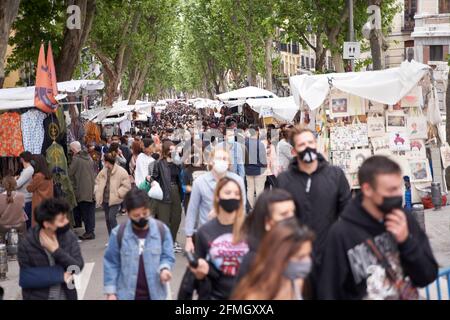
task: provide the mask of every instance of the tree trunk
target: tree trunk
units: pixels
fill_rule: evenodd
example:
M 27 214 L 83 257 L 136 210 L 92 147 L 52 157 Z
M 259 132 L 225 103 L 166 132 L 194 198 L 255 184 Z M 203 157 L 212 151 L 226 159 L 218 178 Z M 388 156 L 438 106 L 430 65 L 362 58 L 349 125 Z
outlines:
M 5 75 L 4 68 L 5 62 L 5 58 L 11 26 L 17 15 L 19 7 L 20 1 L 18 0 L 1 0 L 0 3 L 0 88 L 2 88 L 4 83 Z
M 327 50 L 324 48 L 323 43 L 321 37 L 321 33 L 317 33 L 316 36 L 317 42 L 316 40 L 316 44 L 315 57 L 316 55 L 315 64 L 315 70 L 318 72 L 323 73 L 325 70 L 326 62 Z
M 131 105 L 135 104 L 142 91 L 144 88 L 145 81 L 149 70 L 149 65 L 145 65 L 147 66 L 142 67 L 137 74 L 138 75 L 133 87 L 131 88 L 128 101 L 129 100 L 128 104 Z
M 266 84 L 266 90 L 272 91 L 273 87 L 272 81 L 273 71 L 272 60 L 273 40 L 273 36 L 271 35 L 266 39 L 265 44 L 265 54 Z
M 71 80 L 76 67 L 80 61 L 80 54 L 83 47 L 90 32 L 94 18 L 96 5 L 96 0 L 70 0 L 66 3 L 69 5 L 76 5 L 80 7 L 81 15 L 81 29 L 74 29 L 72 30 L 65 28 L 62 48 L 60 53 L 56 60 L 56 72 L 58 81 L 67 81 Z
M 375 28 L 371 30 L 370 35 L 370 43 L 371 53 L 373 65 L 373 70 L 380 70 L 384 69 L 383 48 L 382 50 L 383 40 L 383 36 L 382 31 Z M 381 6 L 381 0 L 369 0 L 368 2 L 369 6 L 374 5 Z
M 339 52 L 332 52 L 332 60 L 335 67 L 335 72 L 340 73 L 341 73 L 345 72 L 343 59 L 341 53 Z

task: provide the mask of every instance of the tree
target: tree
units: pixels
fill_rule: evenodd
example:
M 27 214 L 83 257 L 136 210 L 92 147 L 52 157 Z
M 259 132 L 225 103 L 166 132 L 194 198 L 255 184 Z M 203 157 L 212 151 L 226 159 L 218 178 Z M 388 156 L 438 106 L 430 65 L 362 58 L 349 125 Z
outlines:
M 11 26 L 17 15 L 20 1 L 18 0 L 4 0 L 0 2 L 0 88 L 2 88 L 4 83 L 5 75 L 4 66 L 5 58 Z
M 73 5 L 79 6 L 81 14 L 81 29 L 75 29 L 71 30 L 65 27 L 61 51 L 56 60 L 56 72 L 58 81 L 66 81 L 71 80 L 75 69 L 79 62 L 80 53 L 89 35 L 95 14 L 95 10 L 96 0 L 66 0 L 66 6 Z
M 66 81 L 71 79 L 78 64 L 80 53 L 89 35 L 93 19 L 96 11 L 95 8 L 96 0 L 27 0 L 20 2 L 19 10 L 19 14 L 12 27 L 14 34 L 9 40 L 9 44 L 13 47 L 13 51 L 8 60 L 7 72 L 15 70 L 21 70 L 30 75 L 31 82 L 27 84 L 32 86 L 35 76 L 34 64 L 37 59 L 39 48 L 41 43 L 51 41 L 53 52 L 55 59 L 55 65 L 58 81 Z M 73 4 L 80 6 L 81 30 L 69 30 L 66 26 L 68 16 L 67 11 L 68 6 Z

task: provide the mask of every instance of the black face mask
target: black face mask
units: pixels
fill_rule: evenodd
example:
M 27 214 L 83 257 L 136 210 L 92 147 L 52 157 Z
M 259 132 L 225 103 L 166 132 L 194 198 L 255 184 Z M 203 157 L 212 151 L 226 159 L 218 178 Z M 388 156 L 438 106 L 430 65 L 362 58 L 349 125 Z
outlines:
M 403 201 L 403 197 L 401 196 L 394 196 L 390 197 L 383 197 L 383 201 L 381 205 L 377 205 L 378 209 L 384 213 L 385 214 L 387 214 L 391 212 L 395 209 L 401 209 L 402 207 Z
M 240 200 L 236 199 L 220 199 L 219 202 L 220 207 L 222 207 L 226 212 L 231 213 L 235 211 L 239 208 L 240 204 Z
M 300 152 L 298 152 L 298 157 L 299 161 L 301 161 L 305 163 L 311 163 L 317 159 L 317 153 L 316 149 L 315 149 L 308 147 L 306 149 Z
M 131 220 L 132 224 L 137 227 L 140 228 L 145 228 L 148 224 L 149 221 L 148 218 L 142 218 L 137 221 L 136 221 L 132 219 Z
M 56 230 L 56 234 L 58 235 L 62 235 L 63 234 L 70 230 L 70 223 L 67 223 L 66 225 L 62 227 L 58 227 Z

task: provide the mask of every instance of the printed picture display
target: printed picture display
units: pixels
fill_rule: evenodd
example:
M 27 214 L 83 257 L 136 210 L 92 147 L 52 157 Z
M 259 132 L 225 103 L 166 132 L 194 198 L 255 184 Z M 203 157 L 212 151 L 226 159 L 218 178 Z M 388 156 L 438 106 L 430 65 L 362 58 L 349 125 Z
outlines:
M 347 173 L 345 174 L 348 181 L 349 185 L 351 189 L 359 189 L 360 187 L 358 179 L 358 175 L 357 172 L 353 172 L 351 173 Z
M 409 161 L 410 173 L 411 182 L 428 182 L 432 181 L 432 179 L 428 160 L 426 159 L 423 159 L 419 160 L 411 160 Z
M 367 147 L 369 144 L 367 129 L 367 123 L 359 123 L 345 126 L 335 126 L 330 128 L 330 144 L 331 150 L 349 150 L 353 148 L 363 147 Z
M 332 164 L 340 168 L 345 172 L 350 170 L 351 166 L 351 151 L 333 151 L 332 154 Z
M 385 105 L 377 102 L 369 101 L 371 100 L 365 100 L 367 101 L 367 105 L 366 109 L 367 109 L 366 111 L 370 113 L 383 113 L 385 108 Z
M 422 116 L 411 116 L 407 118 L 407 131 L 409 135 L 410 139 L 426 139 L 427 137 L 427 122 L 426 118 L 423 114 Z
M 380 137 L 385 135 L 385 119 L 382 117 L 378 116 L 372 117 L 374 116 L 369 116 L 367 119 L 368 132 L 368 136 L 369 138 L 376 137 Z
M 381 155 L 388 156 L 392 155 L 392 151 L 390 150 L 389 141 L 389 135 L 386 134 L 382 137 L 371 138 L 371 143 L 373 150 L 374 155 Z
M 355 149 L 351 150 L 351 161 L 350 172 L 357 172 L 363 163 L 366 159 L 372 156 L 372 152 L 370 149 L 366 148 L 367 149 Z
M 403 97 L 401 101 L 401 105 L 403 108 L 414 107 L 420 107 L 422 103 L 422 88 L 419 86 L 415 86 L 407 95 Z
M 366 111 L 365 109 L 366 109 L 365 105 L 366 105 L 365 99 L 354 95 L 349 95 L 348 106 L 348 112 L 350 116 L 365 115 Z
M 335 118 L 341 117 L 345 117 L 349 116 L 349 109 L 348 111 L 349 103 L 349 95 L 348 95 L 344 93 L 336 93 L 331 96 L 330 101 L 330 109 L 332 117 Z
M 440 148 L 442 161 L 443 162 L 443 166 L 445 169 L 450 166 L 450 146 L 446 143 L 445 145 Z
M 426 159 L 426 152 L 425 141 L 420 139 L 411 139 L 410 142 L 410 149 L 411 150 L 406 153 L 409 159 Z
M 390 150 L 393 151 L 409 151 L 410 149 L 410 142 L 409 138 L 406 133 L 407 132 L 398 131 L 396 132 L 390 132 L 389 135 L 389 142 Z
M 405 131 L 406 129 L 406 115 L 402 112 L 394 112 L 390 113 L 386 113 L 386 130 L 387 132 L 398 131 Z

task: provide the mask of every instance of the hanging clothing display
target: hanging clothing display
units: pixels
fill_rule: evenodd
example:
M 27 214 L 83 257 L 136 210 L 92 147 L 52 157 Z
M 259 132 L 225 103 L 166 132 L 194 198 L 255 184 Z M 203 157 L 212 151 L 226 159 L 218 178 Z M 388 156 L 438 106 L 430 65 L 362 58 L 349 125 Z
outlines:
M 127 119 L 120 122 L 119 126 L 121 131 L 122 136 L 123 135 L 125 135 L 125 132 L 130 132 L 132 125 L 130 120 Z
M 17 113 L 11 113 L 7 112 L 0 115 L 0 157 L 17 157 L 24 151 L 22 135 L 21 124 L 21 116 Z
M 85 133 L 86 131 L 85 138 L 85 143 L 88 144 L 92 143 L 99 144 L 101 140 L 100 136 L 101 134 L 99 127 L 95 123 L 91 122 L 87 122 L 85 125 Z
M 55 142 L 46 150 L 46 158 L 50 171 L 52 175 L 55 187 L 55 192 L 54 196 L 57 197 L 65 198 L 68 202 L 71 208 L 72 209 L 77 206 L 76 200 L 72 185 L 69 177 L 68 176 L 68 167 L 66 157 L 63 150 L 62 146 Z
M 67 134 L 61 132 L 58 120 L 52 113 L 43 121 L 44 129 L 44 141 L 42 145 L 42 153 L 44 154 L 46 151 L 52 144 L 55 141 L 62 146 L 65 155 L 67 155 Z
M 23 139 L 23 144 L 25 151 L 29 151 L 33 154 L 41 154 L 41 150 L 44 139 L 44 129 L 43 122 L 48 115 L 37 109 L 33 109 L 28 111 L 21 115 L 21 124 Z

